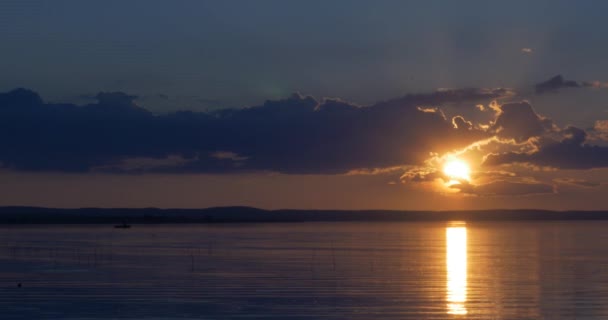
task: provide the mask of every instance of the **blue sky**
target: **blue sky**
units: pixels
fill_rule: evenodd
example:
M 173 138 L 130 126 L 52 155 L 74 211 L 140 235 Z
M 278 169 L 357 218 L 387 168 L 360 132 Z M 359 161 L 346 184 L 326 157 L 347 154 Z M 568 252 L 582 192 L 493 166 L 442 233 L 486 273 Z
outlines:
M 19 86 L 35 89 L 50 100 L 68 100 L 83 94 L 117 90 L 142 95 L 164 94 L 174 97 L 185 97 L 178 106 L 166 107 L 198 109 L 213 107 L 254 105 L 270 98 L 282 98 L 295 91 L 320 97 L 331 96 L 366 104 L 412 92 L 421 92 L 443 87 L 484 87 L 529 85 L 559 73 L 574 79 L 600 79 L 608 70 L 608 50 L 603 31 L 608 29 L 608 22 L 604 17 L 608 4 L 597 1 L 508 1 L 265 1 L 165 1 L 161 0 L 99 1 L 60 0 L 54 1 L 8 0 L 0 4 L 1 69 L 0 88 L 6 90 Z M 532 48 L 532 54 L 521 53 L 521 48 Z

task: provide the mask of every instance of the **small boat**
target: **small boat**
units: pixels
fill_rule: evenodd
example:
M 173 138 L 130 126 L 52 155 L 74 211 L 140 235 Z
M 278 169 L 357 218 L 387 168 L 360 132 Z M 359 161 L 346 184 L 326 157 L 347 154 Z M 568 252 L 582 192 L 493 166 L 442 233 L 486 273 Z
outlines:
M 114 228 L 124 229 L 131 228 L 131 225 L 130 225 L 126 223 L 121 223 L 123 224 L 115 225 Z

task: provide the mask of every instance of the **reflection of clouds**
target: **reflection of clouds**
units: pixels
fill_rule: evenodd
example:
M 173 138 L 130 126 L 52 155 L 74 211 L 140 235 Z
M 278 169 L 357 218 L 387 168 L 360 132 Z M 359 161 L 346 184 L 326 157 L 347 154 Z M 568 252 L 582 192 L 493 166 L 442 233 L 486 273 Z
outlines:
M 448 314 L 467 314 L 467 310 L 465 304 L 467 296 L 467 232 L 466 227 L 448 227 L 446 230 L 446 252 L 447 274 L 447 298 Z

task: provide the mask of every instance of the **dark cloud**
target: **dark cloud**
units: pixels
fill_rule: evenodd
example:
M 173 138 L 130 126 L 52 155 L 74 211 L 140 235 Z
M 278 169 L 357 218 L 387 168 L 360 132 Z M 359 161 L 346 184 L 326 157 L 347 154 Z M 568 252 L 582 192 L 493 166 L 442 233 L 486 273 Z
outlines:
M 137 101 L 147 106 L 151 104 L 157 106 L 157 108 L 161 107 L 176 110 L 176 109 L 183 110 L 203 110 L 206 108 L 217 108 L 226 106 L 222 101 L 215 99 L 211 99 L 194 95 L 174 95 L 170 96 L 165 94 L 157 94 L 155 95 L 145 95 L 138 98 Z
M 510 88 L 465 88 L 463 89 L 441 89 L 429 94 L 411 94 L 395 99 L 380 103 L 377 105 L 408 105 L 416 107 L 420 106 L 425 107 L 438 106 L 448 104 L 457 106 L 467 102 L 488 101 L 512 96 L 514 93 Z M 469 104 L 466 106 L 475 107 L 475 105 Z
M 473 128 L 473 124 L 469 121 L 465 120 L 464 117 L 460 116 L 456 116 L 452 118 L 452 124 L 453 124 L 455 128 L 462 128 L 471 129 Z
M 528 102 L 522 101 L 523 102 L 509 103 L 505 104 L 499 107 L 499 111 L 495 120 L 491 128 L 494 133 L 500 138 L 507 139 L 512 139 L 518 142 L 524 142 L 530 138 L 542 135 L 544 132 L 553 128 L 553 122 L 549 119 L 542 117 L 536 113 Z
M 555 191 L 553 186 L 549 184 L 535 182 L 531 183 L 523 182 L 515 182 L 504 180 L 500 180 L 485 184 L 475 185 L 464 182 L 450 186 L 452 188 L 460 190 L 463 193 L 484 196 L 520 196 L 529 195 L 554 193 Z
M 567 178 L 559 178 L 552 180 L 557 183 L 562 184 L 571 185 L 580 187 L 589 188 L 597 187 L 601 185 L 601 183 L 589 181 L 583 179 Z
M 466 180 L 448 176 L 443 171 L 434 168 L 422 167 L 412 167 L 407 169 L 406 169 L 400 178 L 401 182 L 406 183 L 418 183 L 431 182 L 439 180 L 443 181 L 445 183 L 452 181 L 457 181 L 462 183 L 466 183 Z
M 122 92 L 100 92 L 95 97 L 99 105 L 111 107 L 136 107 L 134 102 L 138 97 L 134 95 L 129 95 Z
M 513 172 L 503 171 L 477 171 L 472 174 L 472 177 L 475 179 L 481 178 L 486 179 L 497 180 L 507 178 L 511 178 L 516 176 L 517 175 Z
M 437 170 L 425 168 L 410 168 L 404 172 L 404 173 L 400 178 L 402 182 L 406 183 L 415 182 L 413 183 L 422 182 L 428 182 L 433 181 L 438 179 L 442 179 L 447 182 L 450 179 L 442 172 Z
M 535 90 L 537 94 L 542 94 L 550 92 L 557 93 L 562 89 L 571 88 L 608 88 L 608 83 L 600 81 L 584 81 L 564 80 L 563 75 L 558 75 L 544 82 L 539 83 L 535 85 Z
M 416 106 L 468 101 L 491 98 L 502 93 L 486 90 L 442 91 L 424 95 L 411 95 L 365 107 L 354 105 L 334 98 L 319 102 L 313 98 L 295 94 L 285 100 L 269 101 L 260 106 L 241 109 L 226 109 L 210 112 L 179 112 L 162 115 L 155 115 L 135 104 L 137 97 L 120 92 L 102 93 L 96 95 L 97 102 L 83 106 L 44 103 L 36 93 L 25 89 L 19 89 L 0 95 L 0 163 L 13 170 L 80 172 L 95 170 L 138 172 L 224 172 L 265 170 L 287 173 L 343 173 L 362 168 L 383 168 L 407 164 L 419 164 L 432 152 L 445 152 L 487 137 L 487 132 L 465 126 L 457 128 L 439 112 L 421 112 Z
M 587 169 L 604 167 L 608 167 L 608 147 L 604 147 L 586 144 L 585 142 L 587 134 L 584 130 L 570 126 L 560 132 L 564 138 L 560 140 L 548 139 L 543 139 L 539 140 L 535 147 L 536 151 L 530 152 L 510 152 L 495 154 L 488 154 L 483 165 L 496 165 L 516 163 L 523 163 L 565 169 Z
M 535 85 L 535 90 L 537 94 L 541 94 L 549 92 L 556 92 L 561 89 L 566 88 L 577 88 L 582 86 L 578 82 L 570 80 L 564 80 L 563 75 L 558 75 L 548 80 Z
M 0 93 L 0 108 L 17 107 L 25 108 L 41 106 L 44 103 L 40 96 L 36 93 L 32 91 L 23 88 L 19 88 L 6 93 Z

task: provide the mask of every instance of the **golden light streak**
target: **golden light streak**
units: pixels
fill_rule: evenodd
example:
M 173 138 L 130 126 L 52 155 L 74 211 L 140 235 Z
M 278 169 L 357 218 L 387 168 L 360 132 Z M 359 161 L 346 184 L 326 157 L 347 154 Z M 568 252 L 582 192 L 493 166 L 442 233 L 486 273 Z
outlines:
M 446 239 L 447 287 L 447 300 L 448 314 L 462 315 L 467 314 L 467 310 L 465 304 L 467 297 L 467 231 L 466 227 L 448 227 L 446 230 Z

